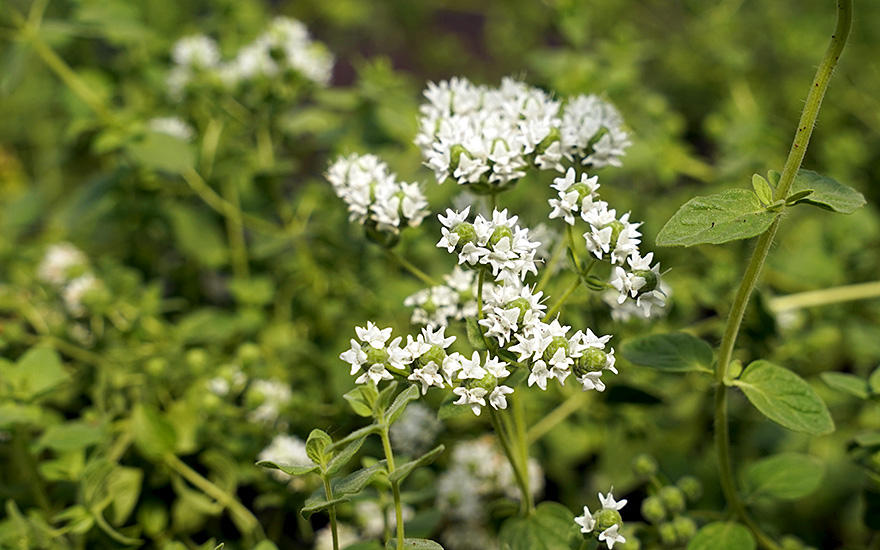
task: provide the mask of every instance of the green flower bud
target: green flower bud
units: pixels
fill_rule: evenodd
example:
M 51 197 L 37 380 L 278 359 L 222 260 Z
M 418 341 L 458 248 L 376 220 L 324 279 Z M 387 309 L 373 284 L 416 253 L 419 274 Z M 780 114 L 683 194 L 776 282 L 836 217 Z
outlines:
M 432 345 L 430 349 L 419 357 L 418 362 L 421 366 L 425 366 L 433 362 L 439 367 L 441 366 L 447 354 L 443 348 L 437 345 Z
M 487 373 L 481 380 L 471 379 L 467 381 L 467 389 L 473 389 L 477 387 L 480 387 L 484 389 L 488 392 L 491 392 L 497 385 L 497 379 L 492 373 Z
M 365 350 L 367 356 L 366 365 L 383 364 L 387 362 L 389 355 L 387 351 L 383 348 L 377 349 L 369 345 L 368 345 L 361 349 Z
M 601 532 L 611 527 L 616 524 L 620 525 L 622 528 L 622 520 L 620 514 L 617 510 L 609 509 L 602 509 L 593 516 L 596 521 L 596 531 Z
M 632 469 L 635 475 L 641 478 L 646 478 L 655 475 L 658 470 L 658 465 L 656 460 L 653 456 L 646 454 L 640 454 L 633 460 Z
M 506 305 L 504 309 L 518 308 L 520 311 L 517 322 L 520 323 L 522 322 L 527 311 L 531 309 L 529 302 L 524 298 L 520 297 L 512 301 Z
M 613 250 L 616 248 L 618 239 L 621 233 L 625 227 L 623 223 L 616 219 L 605 227 L 612 227 L 612 232 L 610 240 L 610 249 Z
M 596 372 L 601 370 L 607 365 L 607 354 L 599 348 L 590 348 L 583 352 L 582 356 L 577 359 L 574 368 L 574 373 L 579 376 L 582 376 L 589 372 Z
M 644 294 L 652 291 L 658 288 L 659 280 L 655 272 L 649 270 L 636 270 L 633 275 L 644 278 L 646 282 L 638 291 L 639 294 Z
M 561 133 L 557 127 L 553 127 L 545 138 L 536 146 L 535 150 L 538 155 L 542 154 L 555 142 L 561 140 Z
M 675 484 L 685 495 L 688 500 L 692 502 L 699 500 L 702 495 L 702 484 L 695 476 L 684 476 Z
M 585 198 L 591 195 L 592 191 L 591 191 L 590 187 L 583 183 L 578 182 L 574 184 L 570 187 L 568 191 L 576 191 L 578 194 L 578 205 L 580 205 Z
M 458 224 L 453 228 L 453 232 L 457 234 L 459 238 L 458 242 L 455 247 L 456 252 L 460 252 L 467 243 L 476 242 L 476 232 L 473 224 L 466 222 Z
M 675 515 L 685 510 L 686 508 L 686 503 L 685 496 L 681 489 L 674 486 L 665 486 L 658 491 L 657 495 L 663 503 L 670 515 Z
M 666 516 L 666 510 L 661 500 L 656 496 L 649 496 L 642 501 L 641 510 L 642 515 L 648 522 L 656 524 L 664 520 Z
M 542 358 L 546 361 L 550 361 L 559 349 L 564 349 L 567 353 L 568 349 L 568 340 L 561 336 L 553 337 L 550 343 L 545 350 Z
M 661 541 L 666 545 L 672 545 L 678 543 L 678 534 L 674 524 L 672 523 L 664 523 L 658 526 L 658 532 L 660 536 Z
M 676 517 L 673 521 L 673 525 L 678 536 L 678 540 L 682 542 L 689 541 L 696 534 L 697 526 L 693 519 L 684 515 Z
M 469 158 L 473 158 L 472 157 L 469 152 L 460 144 L 455 144 L 450 149 L 450 160 L 449 171 L 454 172 L 458 167 L 460 162 L 460 158 L 463 153 Z
M 512 244 L 513 237 L 513 233 L 510 228 L 504 225 L 500 225 L 495 228 L 488 242 L 489 247 L 493 247 L 497 244 L 504 238 L 508 238 L 508 242 Z
M 208 355 L 206 351 L 200 348 L 196 348 L 188 351 L 185 359 L 187 363 L 193 371 L 199 371 L 207 365 L 208 359 Z

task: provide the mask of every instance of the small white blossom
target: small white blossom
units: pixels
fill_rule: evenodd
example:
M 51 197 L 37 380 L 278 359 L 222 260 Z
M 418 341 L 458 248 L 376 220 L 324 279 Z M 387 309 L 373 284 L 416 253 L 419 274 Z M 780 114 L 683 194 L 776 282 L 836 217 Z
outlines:
M 493 389 L 489 396 L 489 402 L 492 407 L 498 410 L 507 408 L 507 404 L 506 395 L 514 392 L 513 388 L 503 385 L 499 385 Z
M 76 269 L 84 270 L 89 263 L 84 253 L 70 243 L 63 242 L 49 246 L 37 270 L 37 276 L 44 282 L 58 288 L 65 286 L 70 280 Z
M 478 416 L 481 414 L 481 407 L 487 405 L 484 398 L 487 393 L 486 389 L 481 387 L 477 387 L 470 389 L 463 387 L 457 387 L 453 389 L 453 394 L 460 396 L 459 400 L 453 403 L 457 405 L 470 405 L 473 413 Z

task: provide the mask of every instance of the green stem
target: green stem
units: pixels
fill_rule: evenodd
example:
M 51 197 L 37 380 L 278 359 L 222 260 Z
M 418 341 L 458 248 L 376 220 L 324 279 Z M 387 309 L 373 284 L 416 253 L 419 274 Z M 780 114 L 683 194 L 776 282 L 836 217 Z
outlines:
M 485 275 L 485 269 L 480 269 L 478 274 L 477 293 L 476 302 L 477 300 L 478 314 L 478 319 L 483 319 L 483 290 Z
M 516 435 L 516 442 L 518 447 L 520 463 L 524 474 L 523 478 L 524 484 L 524 488 L 522 505 L 523 509 L 523 515 L 527 516 L 531 515 L 534 505 L 534 500 L 531 492 L 529 474 L 528 476 L 529 443 L 526 430 L 527 423 L 526 422 L 524 400 L 519 397 L 511 396 L 514 414 L 513 417 Z
M 226 224 L 234 278 L 244 280 L 249 278 L 249 264 L 241 212 L 238 186 L 236 181 L 231 178 L 225 178 L 222 185 L 223 199 L 232 207 L 225 209 Z
M 556 265 L 567 247 L 567 243 L 564 239 L 560 239 L 553 251 L 549 260 L 543 268 L 544 271 L 537 285 L 534 290 L 535 293 L 542 290 L 546 286 L 553 274 Z
M 257 153 L 259 164 L 264 168 L 270 168 L 275 165 L 274 151 L 274 147 L 268 120 L 264 120 L 261 124 L 257 134 Z
M 774 197 L 774 201 L 786 198 L 804 158 L 824 96 L 836 65 L 847 41 L 851 26 L 852 18 L 852 0 L 837 0 L 837 21 L 835 30 L 829 45 L 813 79 L 789 154 L 785 164 Z
M 562 422 L 569 416 L 582 408 L 583 402 L 588 394 L 580 391 L 571 395 L 558 406 L 536 423 L 528 430 L 527 437 L 529 443 L 533 443 L 537 441 L 545 435 L 553 428 Z
M 214 191 L 197 171 L 192 168 L 187 168 L 182 172 L 182 176 L 191 189 L 211 208 L 226 218 L 236 208 Z M 290 233 L 271 223 L 252 215 L 240 212 L 243 224 L 254 230 L 267 235 L 282 237 L 291 237 Z
M 543 319 L 543 322 L 547 322 L 554 315 L 558 312 L 570 296 L 580 285 L 582 280 L 580 276 L 577 276 L 563 294 L 546 313 Z
M 761 545 L 769 550 L 776 550 L 780 548 L 773 540 L 761 531 L 748 514 L 737 492 L 730 453 L 730 439 L 728 421 L 728 402 L 726 382 L 736 340 L 751 293 L 756 284 L 780 222 L 781 213 L 759 238 L 740 285 L 737 291 L 728 317 L 720 347 L 715 374 L 715 445 L 722 491 L 729 504 L 740 519 L 751 529 Z M 851 23 L 851 0 L 837 0 L 838 16 L 837 27 L 831 43 L 813 81 L 792 147 L 775 194 L 776 199 L 785 198 L 803 159 L 831 74 L 846 41 Z
M 402 504 L 400 496 L 399 481 L 392 481 L 391 484 L 395 507 L 396 527 L 397 550 L 403 550 L 404 546 L 404 526 L 402 514 Z M 395 464 L 389 436 L 389 427 L 382 419 L 383 427 L 380 433 L 387 463 L 389 475 L 395 471 Z
M 339 550 L 338 531 L 335 506 L 331 506 L 329 509 L 329 514 L 333 546 L 333 550 Z M 322 476 L 327 501 L 332 501 L 333 497 L 332 494 L 332 490 L 329 477 L 327 476 Z
M 201 154 L 201 168 L 206 178 L 210 178 L 213 168 L 217 150 L 218 150 L 220 138 L 224 127 L 224 123 L 212 118 L 207 124 L 202 141 Z
M 242 504 L 235 498 L 191 468 L 177 457 L 171 453 L 164 455 L 164 463 L 194 486 L 232 512 L 237 514 L 239 518 L 252 532 L 256 532 L 259 539 L 264 540 L 265 534 L 260 523 L 250 510 Z
M 776 313 L 788 310 L 793 310 L 839 303 L 849 301 L 861 300 L 873 298 L 880 298 L 880 281 L 848 285 L 787 295 L 774 298 L 769 301 L 769 309 Z
M 387 256 L 429 286 L 441 286 L 442 284 L 431 277 L 423 271 L 391 249 L 383 248 Z
M 581 271 L 581 266 L 578 254 L 576 250 L 572 226 L 566 224 L 566 235 L 568 246 L 571 251 L 577 272 L 580 273 Z
M 522 503 L 531 502 L 531 497 L 529 491 L 527 474 L 523 472 L 523 470 L 517 456 L 513 451 L 509 436 L 503 427 L 499 416 L 499 412 L 490 407 L 487 407 L 495 433 L 505 455 L 513 471 L 515 480 L 522 496 Z M 532 512 L 528 504 L 524 504 L 523 509 L 524 515 Z
M 37 467 L 38 462 L 31 450 L 31 435 L 27 426 L 20 425 L 13 433 L 12 444 L 16 466 L 13 471 L 21 472 L 25 480 L 29 480 L 28 485 L 37 504 L 49 517 L 53 514 L 46 488 L 45 483 Z

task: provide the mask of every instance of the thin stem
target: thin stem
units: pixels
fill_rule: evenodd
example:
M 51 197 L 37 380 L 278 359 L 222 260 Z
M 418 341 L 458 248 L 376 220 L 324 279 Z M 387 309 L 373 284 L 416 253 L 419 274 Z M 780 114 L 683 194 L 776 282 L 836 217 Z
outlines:
M 561 309 L 565 302 L 570 296 L 580 285 L 582 280 L 580 276 L 577 276 L 563 294 L 546 313 L 542 322 L 546 322 Z
M 527 477 L 524 473 L 517 457 L 512 448 L 509 437 L 503 427 L 499 416 L 499 412 L 489 407 L 490 418 L 498 440 L 501 445 L 502 449 L 510 464 L 514 474 L 514 477 L 519 489 L 524 503 L 530 500 Z M 532 512 L 525 504 L 523 511 L 524 514 Z
M 783 311 L 834 304 L 843 302 L 876 298 L 880 298 L 880 281 L 855 284 L 799 293 L 774 298 L 769 301 L 770 310 L 777 313 Z
M 227 232 L 231 255 L 233 272 L 236 279 L 249 279 L 249 264 L 241 212 L 238 187 L 236 181 L 227 177 L 223 182 L 222 188 L 225 201 L 232 207 L 225 209 Z
M 478 274 L 477 293 L 476 302 L 477 300 L 478 314 L 478 319 L 483 319 L 483 290 L 485 275 L 485 269 L 480 269 Z
M 524 400 L 519 397 L 511 396 L 514 414 L 513 418 L 516 434 L 516 442 L 519 450 L 521 467 L 524 472 L 524 490 L 522 503 L 524 516 L 530 515 L 534 507 L 534 503 L 532 493 L 530 487 L 530 481 L 528 473 L 529 443 L 526 430 L 526 422 Z
M 329 514 L 333 546 L 333 550 L 339 550 L 338 534 L 338 530 L 336 518 L 336 509 L 334 505 L 329 508 Z M 327 501 L 332 501 L 333 498 L 332 494 L 332 490 L 329 477 L 327 476 L 322 476 Z
M 566 240 L 560 238 L 553 251 L 549 260 L 543 268 L 544 271 L 534 291 L 535 292 L 541 291 L 546 286 L 553 274 L 555 267 L 567 246 Z
M 432 278 L 426 273 L 404 258 L 391 249 L 383 248 L 387 256 L 429 286 L 441 286 L 441 283 Z
M 781 213 L 759 238 L 735 297 L 728 317 L 720 347 L 715 374 L 715 443 L 721 486 L 725 497 L 739 518 L 751 529 L 762 546 L 771 550 L 776 550 L 780 548 L 773 540 L 761 531 L 748 514 L 737 492 L 730 453 L 726 380 L 738 333 L 751 293 L 755 286 L 781 220 Z M 839 0 L 837 28 L 811 87 L 804 110 L 798 125 L 798 129 L 775 194 L 776 199 L 785 198 L 803 159 L 831 74 L 846 41 L 851 23 L 851 0 Z
M 581 409 L 583 402 L 586 397 L 587 393 L 583 392 L 578 392 L 571 395 L 558 406 L 536 423 L 528 430 L 527 437 L 529 443 L 533 443 L 537 441 L 572 414 Z
M 208 123 L 202 140 L 201 161 L 201 168 L 206 178 L 210 178 L 213 168 L 217 150 L 219 146 L 219 142 L 224 126 L 224 122 L 212 118 Z
M 235 498 L 191 468 L 177 457 L 171 453 L 164 455 L 164 463 L 196 487 L 238 516 L 240 521 L 244 522 L 251 531 L 256 532 L 259 539 L 264 540 L 265 534 L 260 523 L 250 510 L 242 504 Z
M 852 0 L 837 0 L 837 21 L 835 30 L 829 45 L 813 79 L 790 151 L 774 195 L 774 200 L 786 198 L 804 158 L 824 96 L 836 65 L 847 41 L 851 27 L 852 17 Z
M 402 505 L 400 495 L 399 481 L 392 481 L 391 484 L 395 507 L 396 527 L 397 550 L 403 550 L 404 546 L 404 527 L 402 513 Z M 389 437 L 389 426 L 383 422 L 383 427 L 380 433 L 388 467 L 389 475 L 394 472 L 395 468 L 394 458 Z
M 211 188 L 200 174 L 192 168 L 187 168 L 182 172 L 182 176 L 191 189 L 210 207 L 223 216 L 227 216 L 227 214 L 236 208 L 228 202 Z M 240 213 L 244 225 L 261 233 L 268 235 L 283 237 L 289 237 L 290 233 L 272 223 L 268 222 L 250 214 Z
M 574 237 L 573 233 L 572 226 L 566 224 L 566 235 L 568 246 L 571 251 L 577 272 L 580 273 L 581 267 L 579 256 L 576 251 Z

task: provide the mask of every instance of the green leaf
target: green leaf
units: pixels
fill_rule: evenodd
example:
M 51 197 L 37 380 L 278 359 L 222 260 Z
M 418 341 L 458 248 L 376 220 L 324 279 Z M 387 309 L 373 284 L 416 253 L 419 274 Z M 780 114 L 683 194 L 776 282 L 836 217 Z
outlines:
M 380 392 L 376 401 L 375 408 L 376 411 L 384 411 L 387 409 L 396 390 L 398 385 L 398 381 L 392 381 Z
M 354 472 L 345 478 L 334 483 L 332 489 L 334 494 L 339 495 L 356 494 L 378 477 L 387 475 L 387 464 L 385 460 L 382 460 L 369 467 L 360 469 Z M 323 488 L 319 489 L 323 494 Z
M 807 455 L 795 453 L 785 453 L 769 457 L 751 465 L 746 469 L 744 477 L 747 485 L 750 489 L 752 496 L 764 495 L 783 500 L 794 500 L 807 496 L 817 489 L 821 483 L 825 468 L 822 462 L 815 458 Z
M 854 441 L 860 446 L 865 447 L 869 447 L 880 446 L 880 432 L 874 431 L 869 432 L 863 432 L 858 434 L 854 436 Z
M 443 547 L 438 543 L 432 540 L 426 539 L 422 539 L 404 538 L 403 545 L 404 550 L 443 550 Z M 388 540 L 385 546 L 385 550 L 397 550 L 397 538 L 393 538 Z
M 327 450 L 336 451 L 356 440 L 367 436 L 373 434 L 381 432 L 381 426 L 375 423 L 359 429 L 351 433 L 342 439 L 332 444 Z
M 870 391 L 874 394 L 880 394 L 880 365 L 869 375 L 868 384 Z
M 698 338 L 686 333 L 678 332 L 656 335 L 652 335 L 624 342 L 621 347 L 621 355 L 633 364 L 665 371 L 681 372 L 699 370 L 707 370 L 711 368 L 714 358 L 713 350 L 709 344 Z
M 131 421 L 135 439 L 135 444 L 144 456 L 148 458 L 158 458 L 165 454 L 173 451 L 176 444 L 176 435 L 172 424 L 155 410 L 142 404 L 136 404 L 134 408 Z
M 366 438 L 366 435 L 357 439 L 356 439 L 347 445 L 340 451 L 335 453 L 331 460 L 328 462 L 325 473 L 330 476 L 336 474 L 344 465 L 348 463 L 361 447 Z
M 128 144 L 127 150 L 130 157 L 137 163 L 149 168 L 175 173 L 180 173 L 195 166 L 195 152 L 192 145 L 186 141 L 168 134 L 150 131 L 146 133 L 142 139 Z
M 329 435 L 325 432 L 319 429 L 314 429 L 309 435 L 306 442 L 306 454 L 315 463 L 323 466 L 327 461 L 329 457 L 325 453 L 326 448 L 333 443 Z
M 442 453 L 445 448 L 445 446 L 441 444 L 427 453 L 416 459 L 403 464 L 397 467 L 393 472 L 389 474 L 389 481 L 401 481 L 404 479 L 416 468 L 430 464 Z
M 798 171 L 791 188 L 792 193 L 807 189 L 813 189 L 813 193 L 800 201 L 809 204 L 837 213 L 850 214 L 865 205 L 866 201 L 863 195 L 857 191 L 830 178 L 809 170 L 802 169 Z
M 851 374 L 835 372 L 824 372 L 819 375 L 825 383 L 832 388 L 862 399 L 867 399 L 869 395 L 868 383 L 857 376 Z
M 228 260 L 228 250 L 224 236 L 218 221 L 210 214 L 200 209 L 180 203 L 166 202 L 163 209 L 168 217 L 177 244 L 182 251 L 201 264 L 207 267 L 215 268 L 224 266 Z
M 78 449 L 83 449 L 101 442 L 107 437 L 107 430 L 101 425 L 92 425 L 84 421 L 71 421 L 65 423 L 52 426 L 45 431 L 39 441 L 39 448 L 48 448 L 60 452 Z
M 452 394 L 447 396 L 442 403 L 438 411 L 438 419 L 443 420 L 463 414 L 470 410 L 467 406 L 457 405 L 453 402 L 458 399 L 457 395 Z
M 768 170 L 768 180 L 771 186 L 775 189 L 778 185 L 781 178 L 781 173 L 774 170 Z
M 765 178 L 758 174 L 754 174 L 752 177 L 752 183 L 755 193 L 764 205 L 770 205 L 773 201 L 773 190 L 772 188 Z
M 504 549 L 517 550 L 569 550 L 568 538 L 571 531 L 578 528 L 574 521 L 574 515 L 565 507 L 560 504 L 552 502 L 545 502 L 538 505 L 533 515 L 527 518 L 517 517 L 510 518 L 503 523 L 498 536 L 500 547 Z
M 755 550 L 756 544 L 753 535 L 746 527 L 734 522 L 715 522 L 706 525 L 700 529 L 687 545 L 687 550 Z
M 31 401 L 69 381 L 70 376 L 64 367 L 56 351 L 51 348 L 38 347 L 30 349 L 21 356 L 14 367 L 4 368 L 2 374 L 10 377 L 8 381 L 14 389 L 15 394 L 22 400 Z
M 484 351 L 488 348 L 481 328 L 478 323 L 478 320 L 474 317 L 468 317 L 466 320 L 467 337 L 470 344 L 476 351 Z
M 376 388 L 371 384 L 359 386 L 342 396 L 347 401 L 354 412 L 360 416 L 365 417 L 371 417 L 373 414 L 373 406 L 378 396 Z
M 719 194 L 691 199 L 680 208 L 660 231 L 655 242 L 659 246 L 691 246 L 699 244 L 719 244 L 734 240 L 751 238 L 764 232 L 774 220 L 776 214 L 765 209 L 757 195 L 752 191 L 740 189 L 732 189 Z
M 826 405 L 805 380 L 789 370 L 762 360 L 757 360 L 748 365 L 740 378 L 732 383 L 741 388 L 751 403 L 768 418 L 789 429 L 816 435 L 828 434 L 834 431 L 834 423 Z
M 309 466 L 305 465 L 293 465 L 281 464 L 267 460 L 256 462 L 257 466 L 283 471 L 285 473 L 292 476 L 297 476 L 306 474 L 315 471 L 320 468 L 316 465 Z
M 814 189 L 807 189 L 798 191 L 791 194 L 787 197 L 785 201 L 787 205 L 793 205 L 797 204 L 802 201 L 808 196 L 814 193 Z
M 349 502 L 350 499 L 344 497 L 340 497 L 327 501 L 323 494 L 323 489 L 321 489 L 321 498 L 311 498 L 307 499 L 300 513 L 304 519 L 308 519 L 313 513 L 320 511 L 325 510 L 342 503 Z
M 109 474 L 106 481 L 107 492 L 112 498 L 112 511 L 111 520 L 113 524 L 119 526 L 126 522 L 133 511 L 140 496 L 143 477 L 143 471 L 137 468 L 116 466 Z
M 412 385 L 398 395 L 386 412 L 385 420 L 388 425 L 393 424 L 401 415 L 404 411 L 408 403 L 419 398 L 419 387 L 416 385 Z

